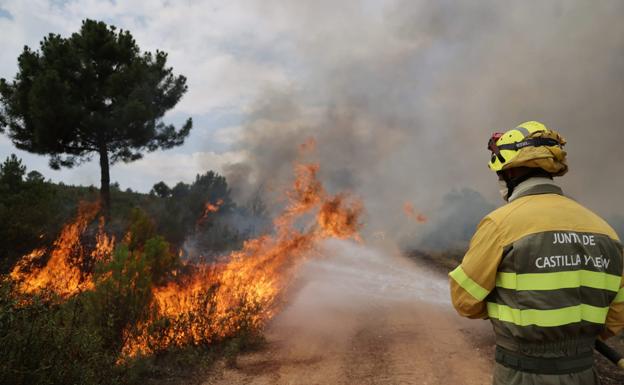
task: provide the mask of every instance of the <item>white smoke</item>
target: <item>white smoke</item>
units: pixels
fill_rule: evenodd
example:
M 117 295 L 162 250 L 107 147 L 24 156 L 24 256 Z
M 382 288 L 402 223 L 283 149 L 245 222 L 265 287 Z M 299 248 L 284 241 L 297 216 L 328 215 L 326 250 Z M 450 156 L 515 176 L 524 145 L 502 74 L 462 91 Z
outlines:
M 622 74 L 624 43 L 624 3 L 619 1 L 476 1 L 393 1 L 301 2 L 263 1 L 254 5 L 265 20 L 275 24 L 288 44 L 280 45 L 300 75 L 290 84 L 268 88 L 251 108 L 236 148 L 246 152 L 247 160 L 227 170 L 241 199 L 263 186 L 270 202 L 289 180 L 292 163 L 298 156 L 297 145 L 312 136 L 318 143 L 315 160 L 321 163 L 321 177 L 330 190 L 348 189 L 363 197 L 367 210 L 366 231 L 406 242 L 432 229 L 409 220 L 402 212 L 404 202 L 409 201 L 435 223 L 437 213 L 444 209 L 444 196 L 453 190 L 472 189 L 482 194 L 490 202 L 499 203 L 495 178 L 485 166 L 489 156 L 485 144 L 491 132 L 508 129 L 526 120 L 541 120 L 567 137 L 571 172 L 560 180 L 566 192 L 602 214 L 623 213 L 618 192 L 624 190 L 624 180 L 618 177 L 622 161 L 620 146 L 624 138 L 620 125 L 624 120 Z M 474 226 L 458 220 L 461 226 Z

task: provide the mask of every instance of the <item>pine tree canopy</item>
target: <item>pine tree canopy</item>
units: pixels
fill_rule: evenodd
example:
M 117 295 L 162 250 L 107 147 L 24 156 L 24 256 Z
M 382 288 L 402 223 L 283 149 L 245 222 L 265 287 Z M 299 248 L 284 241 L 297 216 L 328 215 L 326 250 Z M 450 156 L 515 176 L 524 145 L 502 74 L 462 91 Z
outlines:
M 99 154 L 102 171 L 102 191 L 109 189 L 108 165 L 120 161 L 128 162 L 141 158 L 144 152 L 170 148 L 182 144 L 192 128 L 191 118 L 178 130 L 172 125 L 163 123 L 163 115 L 175 106 L 187 90 L 186 77 L 174 75 L 171 67 L 167 67 L 167 53 L 160 51 L 142 53 L 131 34 L 100 22 L 86 19 L 79 32 L 65 38 L 51 33 L 40 42 L 40 51 L 34 51 L 26 46 L 18 59 L 19 71 L 12 82 L 0 78 L 0 132 L 6 132 L 16 147 L 33 153 L 49 155 L 51 168 L 70 167 L 91 159 L 94 154 Z

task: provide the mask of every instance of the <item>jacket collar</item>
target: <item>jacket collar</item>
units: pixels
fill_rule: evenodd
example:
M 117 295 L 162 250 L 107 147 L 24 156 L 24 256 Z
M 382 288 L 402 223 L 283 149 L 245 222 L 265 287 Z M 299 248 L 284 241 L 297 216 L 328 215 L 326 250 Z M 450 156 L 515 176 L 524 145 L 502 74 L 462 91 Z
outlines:
M 552 194 L 563 195 L 563 191 L 552 179 L 540 177 L 535 177 L 527 180 L 521 183 L 515 188 L 513 193 L 509 199 L 509 203 L 519 198 L 531 195 Z

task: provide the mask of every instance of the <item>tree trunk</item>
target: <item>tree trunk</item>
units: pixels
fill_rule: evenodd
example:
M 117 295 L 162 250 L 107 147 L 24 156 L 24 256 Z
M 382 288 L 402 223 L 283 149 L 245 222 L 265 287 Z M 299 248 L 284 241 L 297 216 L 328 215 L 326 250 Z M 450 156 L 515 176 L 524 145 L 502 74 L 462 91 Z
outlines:
M 107 221 L 110 217 L 110 185 L 109 166 L 109 162 L 107 150 L 106 146 L 100 146 L 99 154 L 100 156 L 101 180 L 100 195 L 100 199 L 102 207 L 102 211 Z

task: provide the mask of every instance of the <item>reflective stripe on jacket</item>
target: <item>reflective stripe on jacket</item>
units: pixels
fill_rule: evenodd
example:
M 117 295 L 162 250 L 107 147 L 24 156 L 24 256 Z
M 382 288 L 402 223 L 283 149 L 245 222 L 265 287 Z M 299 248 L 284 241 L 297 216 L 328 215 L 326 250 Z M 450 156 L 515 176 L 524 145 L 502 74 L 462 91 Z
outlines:
M 450 273 L 452 303 L 460 315 L 472 318 L 491 318 L 497 338 L 497 343 L 511 350 L 517 350 L 517 344 L 544 343 L 575 339 L 590 341 L 606 327 L 611 334 L 618 334 L 624 327 L 624 292 L 622 279 L 623 267 L 622 246 L 616 233 L 603 219 L 571 199 L 563 196 L 560 188 L 553 184 L 545 184 L 532 187 L 508 204 L 486 216 L 479 225 L 461 265 Z

